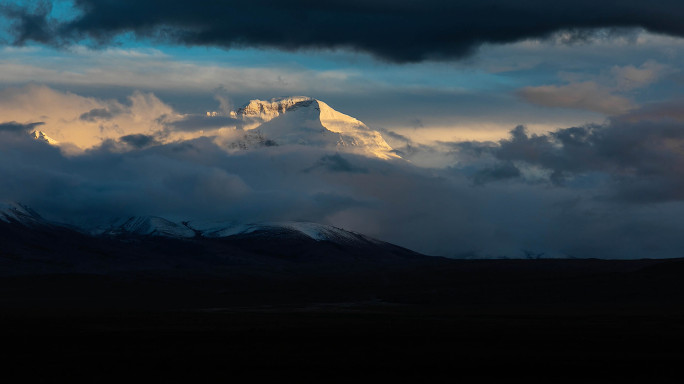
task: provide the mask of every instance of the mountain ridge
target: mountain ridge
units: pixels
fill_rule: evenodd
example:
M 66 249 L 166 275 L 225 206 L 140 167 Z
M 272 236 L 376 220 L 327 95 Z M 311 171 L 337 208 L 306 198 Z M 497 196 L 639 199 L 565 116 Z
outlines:
M 18 224 L 28 227 L 43 226 L 60 227 L 77 230 L 83 233 L 98 236 L 123 236 L 130 235 L 175 238 L 179 239 L 196 237 L 213 238 L 219 238 L 240 235 L 245 235 L 272 230 L 283 230 L 295 232 L 316 241 L 328 241 L 332 239 L 363 239 L 367 241 L 379 243 L 383 242 L 361 234 L 330 225 L 304 221 L 274 221 L 252 222 L 222 221 L 174 221 L 158 216 L 133 216 L 111 220 L 110 225 L 100 226 L 73 225 L 46 220 L 37 212 L 25 204 L 14 202 L 0 202 L 0 221 L 10 224 Z
M 25 205 L 3 203 L 0 207 L 0 273 L 17 273 L 27 270 L 32 273 L 38 269 L 42 271 L 65 271 L 76 270 L 109 272 L 133 269 L 166 270 L 178 268 L 211 271 L 215 268 L 221 269 L 228 265 L 249 265 L 267 269 L 278 268 L 283 263 L 294 263 L 298 265 L 336 265 L 373 265 L 391 262 L 403 263 L 416 258 L 429 257 L 399 246 L 329 225 L 306 222 L 274 222 L 252 223 L 220 222 L 174 222 L 157 216 L 140 216 L 116 220 L 106 228 L 77 227 L 45 220 L 36 212 Z

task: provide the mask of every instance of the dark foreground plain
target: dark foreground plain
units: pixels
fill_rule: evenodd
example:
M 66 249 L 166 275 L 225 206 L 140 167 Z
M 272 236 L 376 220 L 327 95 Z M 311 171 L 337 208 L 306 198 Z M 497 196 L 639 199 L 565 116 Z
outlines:
M 494 261 L 451 261 L 419 267 L 371 269 L 359 274 L 318 276 L 307 273 L 275 278 L 248 276 L 227 279 L 203 276 L 174 277 L 147 275 L 58 275 L 3 278 L 1 320 L 3 377 L 50 382 L 60 379 L 99 382 L 147 379 L 201 382 L 218 379 L 250 381 L 260 378 L 297 382 L 361 382 L 408 378 L 412 380 L 481 382 L 520 379 L 530 382 L 676 382 L 684 359 L 684 298 L 681 275 L 684 261 L 502 260 Z
M 522 379 L 528 382 L 679 382 L 684 355 L 684 260 L 452 260 L 421 255 L 378 241 L 343 243 L 312 240 L 293 233 L 258 233 L 225 239 L 167 239 L 148 237 L 94 238 L 60 228 L 29 231 L 9 224 L 0 233 L 0 360 L 3 382 L 92 382 L 157 381 L 208 382 L 225 381 L 252 382 L 262 378 L 283 382 L 373 382 L 406 379 L 417 382 L 510 382 Z

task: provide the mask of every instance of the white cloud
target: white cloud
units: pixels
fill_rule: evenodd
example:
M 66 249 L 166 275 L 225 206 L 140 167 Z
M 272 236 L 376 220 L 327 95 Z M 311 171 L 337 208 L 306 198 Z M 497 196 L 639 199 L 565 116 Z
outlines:
M 38 83 L 52 86 L 111 87 L 121 87 L 154 91 L 209 92 L 219 86 L 231 92 L 259 94 L 265 91 L 277 95 L 316 89 L 339 90 L 355 76 L 353 72 L 336 69 L 316 71 L 292 65 L 278 68 L 260 65 L 237 65 L 212 62 L 201 62 L 179 59 L 154 49 L 118 49 L 94 50 L 81 46 L 75 46 L 58 53 L 45 48 L 37 50 L 7 52 L 13 55 L 0 60 L 0 84 L 20 85 L 28 83 Z
M 29 85 L 21 88 L 7 88 L 0 91 L 0 115 L 4 121 L 15 121 L 25 123 L 42 122 L 40 129 L 49 136 L 67 145 L 72 144 L 83 150 L 99 145 L 104 141 L 110 139 L 116 140 L 122 136 L 138 134 L 153 136 L 162 141 L 170 141 L 198 137 L 197 133 L 167 130 L 167 123 L 184 117 L 151 93 L 134 92 L 123 102 L 113 99 L 103 99 L 82 96 L 68 92 L 61 92 L 45 86 Z

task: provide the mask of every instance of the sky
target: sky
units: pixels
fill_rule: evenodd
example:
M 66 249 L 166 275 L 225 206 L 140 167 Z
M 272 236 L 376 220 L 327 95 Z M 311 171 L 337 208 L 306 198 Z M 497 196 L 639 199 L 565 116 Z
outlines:
M 55 221 L 95 223 L 119 215 L 155 215 L 176 219 L 255 221 L 303 220 L 335 225 L 430 254 L 458 257 L 592 257 L 607 258 L 682 257 L 684 196 L 684 7 L 679 1 L 478 1 L 254 1 L 10 0 L 0 3 L 0 189 L 0 200 L 24 202 Z M 389 161 L 313 148 L 280 146 L 239 152 L 228 151 L 203 132 L 219 122 L 230 126 L 229 112 L 252 100 L 293 95 L 311 96 L 381 132 L 402 159 Z M 38 129 L 60 143 L 51 146 L 29 136 Z M 216 112 L 221 120 L 206 120 L 206 112 Z

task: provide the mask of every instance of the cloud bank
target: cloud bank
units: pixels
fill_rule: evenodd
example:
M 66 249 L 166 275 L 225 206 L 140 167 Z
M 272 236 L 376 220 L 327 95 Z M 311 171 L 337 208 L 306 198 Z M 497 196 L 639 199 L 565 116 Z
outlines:
M 294 0 L 285 2 L 272 0 L 244 1 L 183 0 L 143 1 L 73 0 L 77 12 L 69 17 L 53 18 L 49 1 L 42 1 L 32 7 L 7 5 L 0 8 L 8 19 L 13 43 L 18 45 L 35 42 L 59 45 L 87 39 L 106 45 L 116 37 L 129 32 L 139 38 L 150 38 L 171 43 L 198 46 L 274 48 L 284 50 L 345 48 L 368 53 L 385 60 L 396 62 L 415 62 L 430 59 L 460 58 L 471 53 L 484 43 L 508 43 L 535 37 L 545 37 L 559 30 L 571 31 L 565 41 L 571 43 L 587 39 L 595 28 L 626 28 L 639 27 L 654 32 L 684 37 L 684 5 L 675 0 L 659 0 L 646 3 L 638 0 L 609 1 L 567 0 L 552 2 L 538 0 L 518 2 L 496 0 L 470 1 L 413 0 L 395 1 L 382 0 L 344 1 L 339 0 L 327 1 Z
M 60 91 L 44 86 L 30 85 L 18 88 L 7 88 L 0 90 L 0 115 L 9 121 L 0 124 L 0 130 L 13 130 L 22 131 L 38 129 L 44 132 L 50 137 L 61 142 L 69 143 L 81 150 L 92 148 L 100 145 L 107 140 L 119 141 L 137 147 L 148 144 L 168 142 L 199 137 L 206 131 L 216 130 L 222 127 L 236 125 L 233 118 L 222 116 L 209 117 L 200 115 L 180 114 L 153 94 L 135 91 L 123 100 L 86 97 L 73 93 Z
M 511 132 L 511 138 L 500 141 L 499 145 L 486 148 L 484 152 L 496 159 L 496 167 L 519 164 L 517 175 L 513 170 L 503 174 L 499 178 L 523 177 L 525 168 L 535 168 L 545 171 L 547 181 L 558 186 L 589 183 L 592 177 L 606 177 L 610 187 L 604 190 L 602 198 L 612 201 L 623 201 L 633 203 L 656 203 L 674 201 L 679 202 L 684 201 L 684 182 L 681 176 L 684 171 L 684 121 L 677 112 L 668 115 L 665 111 L 654 117 L 650 111 L 652 107 L 626 115 L 613 118 L 608 124 L 559 129 L 546 135 L 528 135 L 523 127 L 519 126 Z M 486 168 L 481 171 L 486 175 L 499 168 Z
M 545 134 L 530 134 L 521 126 L 513 129 L 509 138 L 496 142 L 444 142 L 433 145 L 414 145 L 409 138 L 386 131 L 385 136 L 406 144 L 397 150 L 408 160 L 421 156 L 441 158 L 430 167 L 399 159 L 388 161 L 297 145 L 273 146 L 243 150 L 226 150 L 220 138 L 208 134 L 168 140 L 174 132 L 198 132 L 191 124 L 206 125 L 198 116 L 180 116 L 181 126 L 159 123 L 158 110 L 178 114 L 149 93 L 120 104 L 42 88 L 29 87 L 3 94 L 2 104 L 31 103 L 33 119 L 12 118 L 0 123 L 0 200 L 24 202 L 51 219 L 100 226 L 115 218 L 137 215 L 155 215 L 171 219 L 248 222 L 293 220 L 326 223 L 362 233 L 427 253 L 458 257 L 525 257 L 526 253 L 550 257 L 588 257 L 621 258 L 681 256 L 684 206 L 684 134 L 681 101 L 650 105 L 613 118 L 605 124 L 564 128 Z M 72 132 L 62 120 L 77 124 L 116 120 L 121 114 L 138 129 L 100 138 L 99 142 L 74 154 L 28 135 L 31 129 L 49 130 L 59 126 L 65 140 L 82 129 L 100 129 L 95 125 L 78 127 Z M 51 116 L 54 111 L 40 104 L 45 96 L 58 105 L 72 100 L 77 108 L 59 111 L 59 120 Z

